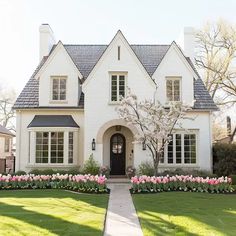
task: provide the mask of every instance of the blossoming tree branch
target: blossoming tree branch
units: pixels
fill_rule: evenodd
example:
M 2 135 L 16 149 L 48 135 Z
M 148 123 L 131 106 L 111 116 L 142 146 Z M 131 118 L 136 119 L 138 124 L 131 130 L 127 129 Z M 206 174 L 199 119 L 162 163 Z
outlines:
M 163 156 L 164 152 L 164 148 L 171 140 L 171 135 L 175 127 L 181 127 L 181 119 L 187 119 L 186 112 L 191 109 L 189 105 L 186 105 L 180 102 L 170 102 L 165 106 L 156 100 L 150 100 L 138 101 L 136 94 L 132 94 L 130 89 L 128 89 L 126 97 L 122 97 L 121 100 L 120 105 L 117 109 L 119 116 L 126 121 L 128 125 L 133 125 L 137 130 L 135 137 L 136 142 L 144 143 L 150 151 L 153 161 L 155 173 L 156 176 L 158 172 L 158 168 L 160 160 Z

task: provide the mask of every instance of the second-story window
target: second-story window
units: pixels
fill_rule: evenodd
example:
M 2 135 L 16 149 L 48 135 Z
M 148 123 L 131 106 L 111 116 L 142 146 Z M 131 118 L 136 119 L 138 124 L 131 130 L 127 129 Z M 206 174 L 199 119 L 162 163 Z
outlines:
M 115 102 L 119 101 L 121 96 L 125 97 L 125 77 L 127 77 L 123 74 L 112 74 L 111 77 L 111 102 Z
M 180 98 L 180 92 L 181 94 L 180 87 L 180 78 L 176 77 L 178 78 L 172 77 L 174 78 L 170 77 L 172 78 L 167 78 L 166 81 L 166 89 L 167 101 L 178 101 L 182 100 Z
M 9 138 L 5 138 L 5 149 L 4 147 L 5 151 L 5 152 L 9 152 L 10 150 L 10 139 Z
M 62 77 L 58 76 L 54 76 L 56 77 L 52 77 L 52 100 L 55 101 L 61 101 L 66 100 L 66 82 L 67 80 L 65 76 Z

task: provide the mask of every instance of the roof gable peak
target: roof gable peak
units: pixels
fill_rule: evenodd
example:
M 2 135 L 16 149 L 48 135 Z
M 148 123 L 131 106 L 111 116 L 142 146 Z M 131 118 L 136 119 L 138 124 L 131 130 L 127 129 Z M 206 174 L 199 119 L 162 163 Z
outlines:
M 48 64 L 49 64 L 52 59 L 56 54 L 59 49 L 60 51 L 60 48 L 64 50 L 70 59 L 73 64 L 75 68 L 78 72 L 79 73 L 79 77 L 81 78 L 83 77 L 81 73 L 73 60 L 73 59 L 66 49 L 64 45 L 60 39 L 52 48 L 48 56 L 44 56 L 39 64 L 39 65 L 36 70 L 32 76 L 33 77 L 35 78 L 40 76 L 40 75 L 46 66 Z

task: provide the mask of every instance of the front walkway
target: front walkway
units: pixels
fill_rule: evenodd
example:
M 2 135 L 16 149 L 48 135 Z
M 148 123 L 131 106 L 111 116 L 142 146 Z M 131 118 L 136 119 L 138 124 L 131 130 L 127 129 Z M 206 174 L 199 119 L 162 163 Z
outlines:
M 108 186 L 111 190 L 108 207 L 106 219 L 104 236 L 132 236 L 130 235 L 139 236 L 143 236 L 143 235 L 138 218 L 137 214 L 132 201 L 132 198 L 129 191 L 130 185 L 123 183 L 113 183 Z

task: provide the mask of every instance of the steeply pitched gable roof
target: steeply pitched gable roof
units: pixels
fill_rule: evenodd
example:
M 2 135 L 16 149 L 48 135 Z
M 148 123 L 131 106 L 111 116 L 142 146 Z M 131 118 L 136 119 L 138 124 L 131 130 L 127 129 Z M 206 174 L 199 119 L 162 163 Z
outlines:
M 85 80 L 89 74 L 96 64 L 108 46 L 109 45 L 63 45 L 76 66 L 79 70 Z M 162 60 L 171 45 L 130 45 L 132 49 L 138 58 L 149 75 L 152 76 L 158 66 Z M 39 107 L 38 97 L 39 82 L 34 77 L 46 61 L 48 57 L 44 57 L 36 69 L 34 73 L 28 82 L 17 99 L 15 103 L 13 108 L 16 109 L 35 108 Z M 196 101 L 194 107 L 195 109 L 216 110 L 217 108 L 205 87 L 201 79 L 197 79 L 194 83 L 194 92 Z M 78 108 L 83 108 L 84 100 L 84 94 L 82 93 L 78 104 Z M 189 58 L 186 58 L 188 62 L 198 76 L 196 69 L 193 64 Z M 55 45 L 50 52 L 51 54 L 55 48 Z

